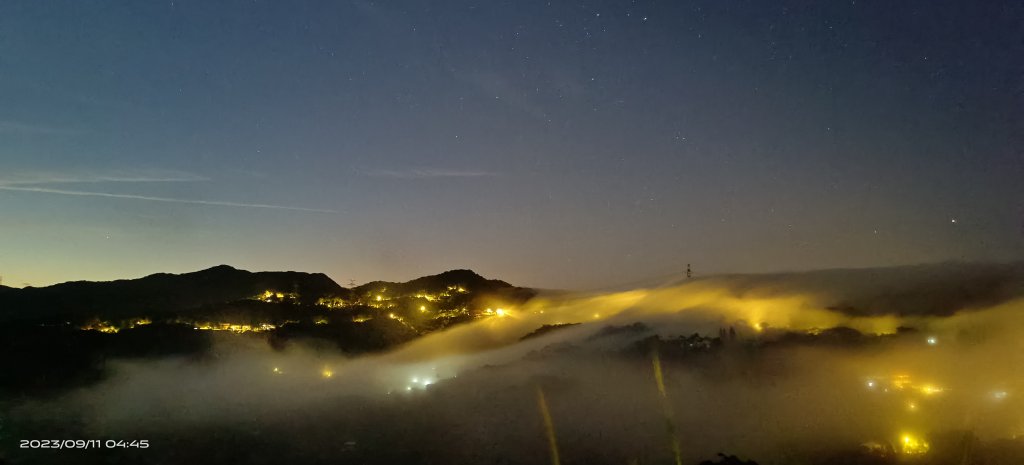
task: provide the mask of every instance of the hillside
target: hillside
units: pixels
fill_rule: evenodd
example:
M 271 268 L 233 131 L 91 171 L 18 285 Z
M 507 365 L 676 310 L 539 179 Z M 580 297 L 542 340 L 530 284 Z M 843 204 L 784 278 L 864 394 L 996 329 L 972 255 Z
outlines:
M 501 317 L 488 307 L 519 304 L 532 297 L 534 291 L 483 278 L 470 270 L 454 270 L 401 283 L 377 281 L 348 290 L 321 273 L 281 272 L 250 272 L 223 265 L 204 270 L 181 274 L 155 274 L 141 278 L 103 282 L 70 282 L 39 288 L 0 287 L 0 362 L 10 375 L 0 382 L 0 394 L 33 392 L 51 388 L 63 389 L 95 382 L 107 373 L 104 368 L 106 359 L 175 356 L 204 357 L 218 335 L 248 334 L 264 340 L 278 350 L 297 340 L 332 346 L 348 354 L 387 350 L 430 332 L 481 318 Z
M 185 274 L 158 273 L 141 278 L 101 282 L 77 281 L 38 288 L 8 289 L 0 293 L 0 318 L 7 320 L 56 320 L 83 317 L 123 318 L 143 315 L 154 316 L 203 306 L 252 298 L 268 291 L 293 295 L 302 302 L 313 302 L 325 295 L 347 296 L 347 291 L 322 273 L 280 272 L 250 272 L 223 265 Z
M 23 289 L 0 287 L 0 321 L 13 322 L 80 325 L 90 321 L 120 321 L 132 319 L 207 321 L 223 321 L 226 314 L 233 320 L 249 323 L 303 320 L 326 311 L 343 310 L 348 313 L 365 315 L 369 311 L 416 311 L 428 303 L 433 311 L 453 311 L 470 312 L 482 297 L 520 303 L 532 296 L 534 291 L 513 286 L 503 281 L 487 279 L 469 270 L 454 270 L 401 283 L 376 281 L 351 289 L 343 288 L 323 273 L 283 272 L 252 272 L 221 265 L 209 269 L 183 274 L 158 273 L 141 278 L 100 282 L 78 281 L 37 288 L 29 287 Z

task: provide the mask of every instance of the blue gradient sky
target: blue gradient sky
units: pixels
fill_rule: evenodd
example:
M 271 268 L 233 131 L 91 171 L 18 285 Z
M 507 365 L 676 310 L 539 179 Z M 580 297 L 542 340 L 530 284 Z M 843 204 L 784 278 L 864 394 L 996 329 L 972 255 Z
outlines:
M 427 2 L 13 2 L 0 3 L 0 273 L 8 286 L 138 276 L 160 271 L 185 272 L 223 263 L 247 269 L 321 271 L 338 281 L 401 280 L 453 268 L 468 268 L 521 285 L 587 288 L 667 275 L 692 264 L 702 274 L 952 261 L 1024 259 L 1024 117 L 1024 8 L 1018 2 L 882 1 L 820 2 Z

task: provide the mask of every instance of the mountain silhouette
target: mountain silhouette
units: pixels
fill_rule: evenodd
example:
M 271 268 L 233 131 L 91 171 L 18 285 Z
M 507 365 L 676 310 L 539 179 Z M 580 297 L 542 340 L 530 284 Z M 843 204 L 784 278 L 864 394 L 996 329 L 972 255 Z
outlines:
M 380 281 L 374 281 L 356 287 L 352 289 L 357 295 L 370 294 L 385 290 L 389 294 L 399 296 L 407 296 L 422 292 L 435 294 L 446 291 L 451 287 L 482 293 L 500 292 L 514 287 L 508 283 L 500 280 L 489 280 L 470 270 L 461 269 L 447 271 L 436 275 L 425 276 L 403 283 Z
M 154 315 L 254 297 L 268 290 L 275 292 L 294 293 L 303 301 L 315 300 L 323 295 L 346 295 L 347 291 L 322 273 L 282 272 L 251 272 L 224 265 L 219 265 L 205 270 L 180 274 L 158 273 L 141 278 L 99 282 L 81 281 L 69 282 L 38 288 L 8 289 L 0 292 L 0 318 L 7 320 L 55 320 L 100 314 L 107 318 Z
M 159 273 L 140 278 L 101 282 L 77 281 L 36 288 L 21 288 L 0 287 L 0 320 L 8 321 L 60 323 L 66 321 L 80 321 L 86 318 L 117 319 L 143 316 L 160 317 L 203 308 L 214 308 L 225 303 L 255 300 L 268 291 L 275 295 L 285 295 L 290 303 L 308 306 L 323 298 L 349 299 L 355 296 L 386 292 L 389 297 L 405 297 L 420 293 L 439 293 L 453 288 L 477 295 L 484 293 L 528 298 L 532 292 L 498 280 L 489 280 L 469 270 L 454 270 L 401 283 L 376 281 L 350 289 L 344 288 L 324 274 L 289 271 L 250 272 L 225 265 L 220 265 L 204 270 L 180 274 Z

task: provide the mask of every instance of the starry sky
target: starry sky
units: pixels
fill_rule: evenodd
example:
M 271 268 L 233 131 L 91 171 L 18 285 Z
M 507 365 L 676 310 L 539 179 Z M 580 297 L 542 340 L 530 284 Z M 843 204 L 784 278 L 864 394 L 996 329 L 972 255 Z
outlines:
M 530 287 L 589 289 L 678 274 L 690 263 L 699 274 L 896 265 L 951 260 L 1008 261 L 1024 257 L 1024 5 L 1007 1 L 586 1 L 191 2 L 74 2 L 0 2 L 0 273 L 6 286 L 43 285 L 70 280 L 103 280 L 200 269 L 223 263 L 246 269 L 324 272 L 343 285 L 376 279 L 403 280 L 460 267 Z

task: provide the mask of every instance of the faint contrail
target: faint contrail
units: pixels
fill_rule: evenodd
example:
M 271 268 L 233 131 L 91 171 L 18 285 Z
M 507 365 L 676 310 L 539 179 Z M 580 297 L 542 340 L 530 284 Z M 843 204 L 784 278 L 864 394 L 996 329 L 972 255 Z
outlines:
M 0 190 L 32 192 L 79 196 L 87 196 L 141 200 L 174 203 L 253 208 L 275 209 L 325 213 L 338 213 L 334 210 L 262 204 L 256 204 L 220 201 L 197 200 L 125 194 L 57 189 L 25 186 L 16 186 L 0 184 Z
M 86 177 L 72 177 L 52 176 L 44 178 L 35 178 L 27 177 L 19 179 L 0 179 L 0 185 L 4 186 L 13 185 L 63 184 L 88 183 L 168 183 L 209 181 L 209 178 L 184 176 L 176 177 L 149 177 L 145 176 L 131 177 L 90 176 Z
M 492 177 L 497 175 L 496 173 L 484 171 L 470 170 L 434 169 L 423 169 L 391 170 L 373 170 L 365 172 L 368 176 L 383 177 L 407 179 L 452 178 Z

